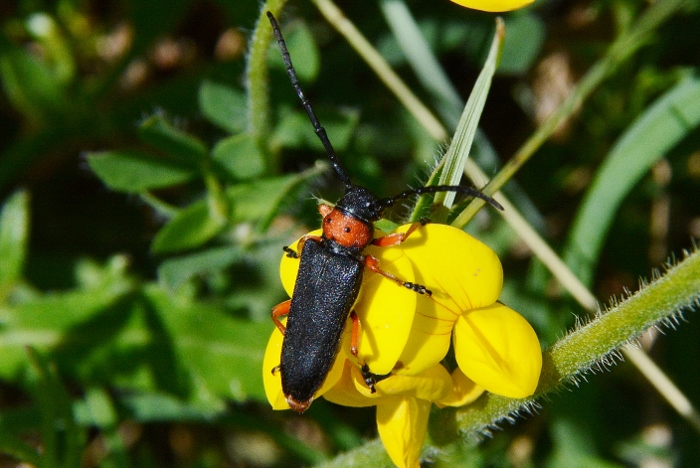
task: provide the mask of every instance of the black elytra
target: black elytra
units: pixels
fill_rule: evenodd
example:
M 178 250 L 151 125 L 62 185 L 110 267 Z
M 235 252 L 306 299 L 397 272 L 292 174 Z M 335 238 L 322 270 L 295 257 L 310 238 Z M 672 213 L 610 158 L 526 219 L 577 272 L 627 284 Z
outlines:
M 445 185 L 423 187 L 407 190 L 391 198 L 378 198 L 367 189 L 353 184 L 338 160 L 332 145 L 299 84 L 292 62 L 279 26 L 272 13 L 266 12 L 277 40 L 289 78 L 327 154 L 335 173 L 345 186 L 345 193 L 335 206 L 320 205 L 319 210 L 323 217 L 323 234 L 319 236 L 306 236 L 300 241 L 296 251 L 286 246 L 287 255 L 300 261 L 292 299 L 275 307 L 272 312 L 273 321 L 284 335 L 280 365 L 273 370 L 281 373 L 282 390 L 290 407 L 299 412 L 305 411 L 324 382 L 334 362 L 339 349 L 342 334 L 359 293 L 365 268 L 382 275 L 418 293 L 430 295 L 430 291 L 423 286 L 401 280 L 379 268 L 377 259 L 362 253 L 368 245 L 390 246 L 400 244 L 417 226 L 403 234 L 374 239 L 374 222 L 380 219 L 385 209 L 394 205 L 399 200 L 418 195 L 449 191 L 456 192 L 483 199 L 498 209 L 503 209 L 496 201 L 474 188 Z M 374 384 L 389 375 L 377 376 L 363 362 L 360 371 L 369 389 L 374 392 Z M 357 352 L 359 321 L 356 315 L 352 313 L 353 329 L 352 339 L 353 355 Z M 287 314 L 286 327 L 277 319 Z

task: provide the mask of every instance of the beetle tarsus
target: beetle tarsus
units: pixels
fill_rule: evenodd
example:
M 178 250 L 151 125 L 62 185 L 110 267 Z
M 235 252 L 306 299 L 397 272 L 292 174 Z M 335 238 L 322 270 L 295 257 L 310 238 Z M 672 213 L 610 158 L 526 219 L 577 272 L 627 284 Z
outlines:
M 372 373 L 369 369 L 369 367 L 366 363 L 361 366 L 361 373 L 366 384 L 372 394 L 376 393 L 376 389 L 375 385 L 379 382 L 389 377 L 392 373 L 382 374 L 380 375 Z
M 299 258 L 299 254 L 291 248 L 288 246 L 284 246 L 283 249 L 286 253 L 286 256 L 290 258 L 298 259 Z
M 403 286 L 417 293 L 422 295 L 426 295 L 428 297 L 432 297 L 432 291 L 426 288 L 425 286 L 418 284 L 410 282 L 405 282 L 404 281 Z

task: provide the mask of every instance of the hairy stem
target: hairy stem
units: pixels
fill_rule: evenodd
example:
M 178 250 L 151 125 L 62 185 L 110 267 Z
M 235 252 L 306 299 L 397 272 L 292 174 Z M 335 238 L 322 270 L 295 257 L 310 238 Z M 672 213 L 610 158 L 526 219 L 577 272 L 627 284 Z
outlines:
M 248 91 L 248 130 L 261 152 L 267 156 L 266 169 L 268 173 L 277 173 L 278 163 L 276 156 L 268 150 L 267 143 L 270 131 L 269 101 L 267 55 L 273 36 L 272 30 L 265 12 L 270 11 L 276 16 L 280 15 L 286 0 L 268 0 L 263 6 L 252 37 L 248 58 L 246 76 Z

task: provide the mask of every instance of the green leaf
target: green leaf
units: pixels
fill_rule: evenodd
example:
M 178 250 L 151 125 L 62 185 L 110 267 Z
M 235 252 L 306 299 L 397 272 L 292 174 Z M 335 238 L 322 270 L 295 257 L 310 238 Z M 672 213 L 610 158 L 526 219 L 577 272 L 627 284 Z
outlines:
M 208 422 L 220 412 L 204 411 L 200 408 L 187 403 L 170 395 L 157 392 L 150 392 L 143 394 L 132 394 L 122 395 L 119 399 L 119 406 L 125 410 L 129 418 L 142 423 L 172 421 L 182 422 L 187 421 Z M 88 426 L 98 426 L 98 418 L 85 401 L 77 401 L 74 405 L 74 412 L 79 423 Z
M 233 207 L 232 218 L 234 222 L 253 221 L 259 221 L 257 228 L 260 232 L 266 230 L 272 220 L 282 205 L 290 199 L 292 192 L 307 180 L 318 175 L 327 168 L 327 164 L 316 164 L 318 165 L 301 173 L 260 180 L 245 184 L 240 184 L 230 188 L 227 193 Z
M 154 239 L 151 248 L 154 253 L 159 254 L 171 253 L 197 247 L 211 239 L 219 233 L 225 224 L 220 220 L 212 216 L 210 208 L 206 200 L 201 200 L 191 204 L 176 214 L 164 227 L 159 230 Z
M 317 46 L 309 29 L 306 23 L 300 21 L 295 23 L 295 27 L 289 31 L 285 31 L 285 40 L 288 49 L 292 57 L 303 57 L 303 60 L 295 60 L 294 65 L 297 75 L 300 80 L 309 82 L 314 80 L 318 75 L 320 67 L 320 58 Z M 270 65 L 286 71 L 281 54 L 277 53 L 268 55 Z
M 186 281 L 195 276 L 221 269 L 242 258 L 243 252 L 241 248 L 237 246 L 223 247 L 209 249 L 202 252 L 198 252 L 193 254 L 167 260 L 162 263 L 158 269 L 158 275 L 168 289 L 175 290 Z
M 118 431 L 118 426 L 119 422 L 117 413 L 111 398 L 107 391 L 101 388 L 94 387 L 87 390 L 84 397 L 87 409 L 91 416 L 91 421 L 99 428 L 106 453 L 106 460 L 101 461 L 102 466 L 110 466 L 129 467 L 129 461 L 125 445 Z M 108 463 L 112 460 L 112 464 Z
M 289 148 L 311 148 L 317 151 L 325 151 L 324 147 L 314 132 L 309 122 L 308 116 L 304 111 L 295 111 L 283 113 L 274 132 L 274 141 L 281 146 Z M 323 124 L 336 151 L 342 151 L 347 149 L 359 121 L 359 111 L 345 110 L 341 112 L 320 112 L 319 119 Z
M 217 143 L 212 152 L 213 159 L 217 162 L 226 170 L 229 177 L 235 180 L 242 180 L 251 179 L 261 175 L 265 169 L 265 161 L 264 156 L 260 151 L 251 135 L 247 134 L 239 134 L 227 138 Z
M 184 162 L 193 163 L 200 163 L 206 159 L 208 154 L 207 147 L 198 139 L 176 128 L 162 116 L 154 115 L 142 123 L 139 129 L 139 135 L 143 141 L 154 146 L 168 155 Z
M 29 119 L 35 121 L 43 120 L 61 114 L 67 110 L 68 103 L 64 95 L 64 91 L 58 80 L 49 68 L 25 51 L 9 43 L 6 39 L 0 38 L 0 75 L 5 92 L 15 107 Z
M 521 11 L 515 14 L 505 16 L 505 24 L 507 33 L 504 42 L 498 70 L 498 74 L 522 74 L 528 72 L 540 53 L 545 39 L 545 26 L 535 13 Z
M 450 128 L 456 128 L 464 102 L 450 81 L 422 31 L 403 0 L 382 0 L 380 4 L 384 17 L 397 41 L 401 51 L 407 59 L 417 77 L 432 97 L 439 115 L 447 122 Z M 469 43 L 462 39 L 462 44 Z
M 89 166 L 104 183 L 113 190 L 135 193 L 172 186 L 188 181 L 196 176 L 196 171 L 190 167 L 140 152 L 123 150 L 125 151 L 108 151 L 88 154 L 87 159 Z
M 234 318 L 224 308 L 198 303 L 182 303 L 173 300 L 161 289 L 153 285 L 146 288 L 145 292 L 151 304 L 162 319 L 164 326 L 171 337 L 180 362 L 188 371 L 195 382 L 205 383 L 214 394 L 240 401 L 253 397 L 261 401 L 265 400 L 262 382 L 262 359 L 266 343 L 274 327 L 267 323 L 255 323 Z
M 139 290 L 118 290 L 107 284 L 97 290 L 51 294 L 10 308 L 2 308 L 3 326 L 0 330 L 0 348 L 3 358 L 0 364 L 0 377 L 12 381 L 27 372 L 26 346 L 31 346 L 50 356 L 64 375 L 70 376 L 86 386 L 105 386 L 144 391 L 158 390 L 186 398 L 204 413 L 221 408 L 217 398 L 244 400 L 248 398 L 265 399 L 261 372 L 263 349 L 274 327 L 268 322 L 260 324 L 232 317 L 227 308 L 216 305 L 189 302 L 180 298 L 175 300 L 154 283 Z M 94 413 L 95 401 L 90 401 L 94 414 L 82 416 L 106 422 L 112 417 L 104 412 L 104 401 L 99 402 L 101 416 Z
M 227 189 L 226 194 L 231 210 L 229 222 L 235 224 L 246 222 L 258 222 L 257 230 L 263 231 L 267 228 L 279 209 L 289 198 L 291 192 L 308 179 L 317 175 L 328 167 L 320 164 L 301 173 L 237 184 Z M 183 209 L 156 234 L 151 248 L 154 253 L 161 254 L 170 253 L 198 247 L 219 234 L 227 223 L 212 216 L 207 200 L 200 200 Z
M 488 56 L 464 109 L 452 141 L 444 159 L 444 163 L 438 185 L 457 185 L 461 181 L 477 128 L 498 63 L 505 32 L 502 19 L 496 18 L 496 29 Z M 455 196 L 455 192 L 442 192 L 435 195 L 435 203 L 441 203 L 448 208 L 452 206 Z
M 198 97 L 200 110 L 207 119 L 229 133 L 235 134 L 244 131 L 247 121 L 247 106 L 245 94 L 233 88 L 210 81 L 204 81 L 199 89 Z
M 30 431 L 35 431 L 40 422 L 40 415 L 37 406 L 35 405 L 24 405 L 17 407 L 12 407 L 6 406 L 0 414 L 0 453 L 4 454 L 33 465 L 38 466 L 40 462 L 40 457 L 37 448 L 24 440 L 27 437 L 24 435 Z
M 597 172 L 575 218 L 566 249 L 565 260 L 584 284 L 590 284 L 605 239 L 618 208 L 626 196 L 649 169 L 700 124 L 700 77 L 692 76 L 679 83 L 658 100 L 636 120 L 614 146 Z
M 113 322 L 103 319 L 98 325 L 66 344 L 67 356 L 75 362 L 85 358 L 88 353 L 82 346 L 88 340 L 99 345 L 107 334 L 128 317 L 120 308 L 115 306 L 121 297 L 132 289 L 132 283 L 120 274 L 113 274 L 104 276 L 102 283 L 86 289 L 27 298 L 23 302 L 9 306 L 0 307 L 1 324 L 0 329 L 0 378 L 12 380 L 22 373 L 27 363 L 25 346 L 30 345 L 41 351 L 59 346 L 70 329 L 81 323 L 86 323 L 108 310 L 113 311 L 112 315 L 106 314 Z
M 38 402 L 41 418 L 42 451 L 41 456 L 43 466 L 56 467 L 63 466 L 68 467 L 80 465 L 85 439 L 84 429 L 77 426 L 73 417 L 71 400 L 65 388 L 58 375 L 56 368 L 47 359 L 29 346 L 25 349 L 29 356 L 30 366 L 30 378 L 32 382 L 34 396 Z
M 0 215 L 0 285 L 15 282 L 21 278 L 27 253 L 27 241 L 29 229 L 29 197 L 25 191 L 18 191 L 9 198 L 2 208 Z

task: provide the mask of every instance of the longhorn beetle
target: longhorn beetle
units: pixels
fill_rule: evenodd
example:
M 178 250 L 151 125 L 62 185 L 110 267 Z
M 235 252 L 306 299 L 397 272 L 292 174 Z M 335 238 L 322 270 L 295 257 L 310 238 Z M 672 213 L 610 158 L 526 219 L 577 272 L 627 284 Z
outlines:
M 323 219 L 321 236 L 306 235 L 298 242 L 296 250 L 284 246 L 287 257 L 300 259 L 298 272 L 292 298 L 274 307 L 271 313 L 273 322 L 283 335 L 281 362 L 272 372 L 281 372 L 282 390 L 290 407 L 301 414 L 309 407 L 317 391 L 323 383 L 336 357 L 348 316 L 352 320 L 351 353 L 357 357 L 361 325 L 358 317 L 352 309 L 359 292 L 365 268 L 417 293 L 430 297 L 432 292 L 422 285 L 404 281 L 380 268 L 379 260 L 370 255 L 363 255 L 363 250 L 370 245 L 386 247 L 400 244 L 426 221 L 414 223 L 405 233 L 396 233 L 374 238 L 374 222 L 380 219 L 384 210 L 400 200 L 411 196 L 448 191 L 457 192 L 483 199 L 498 209 L 504 209 L 496 201 L 477 190 L 469 187 L 444 185 L 423 187 L 405 191 L 393 197 L 379 199 L 365 188 L 353 184 L 338 160 L 331 143 L 300 86 L 278 23 L 268 10 L 267 15 L 277 40 L 289 78 L 330 160 L 335 173 L 345 186 L 345 193 L 335 206 L 320 204 L 318 209 Z M 365 363 L 360 370 L 369 389 L 374 393 L 376 381 L 388 376 L 376 376 Z M 283 315 L 287 316 L 286 328 L 279 320 Z

